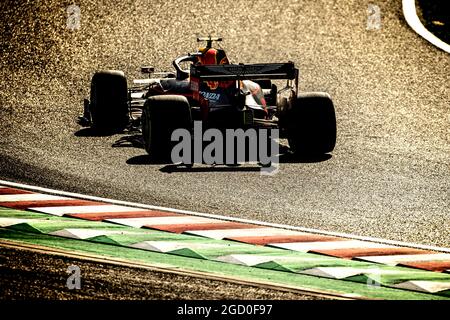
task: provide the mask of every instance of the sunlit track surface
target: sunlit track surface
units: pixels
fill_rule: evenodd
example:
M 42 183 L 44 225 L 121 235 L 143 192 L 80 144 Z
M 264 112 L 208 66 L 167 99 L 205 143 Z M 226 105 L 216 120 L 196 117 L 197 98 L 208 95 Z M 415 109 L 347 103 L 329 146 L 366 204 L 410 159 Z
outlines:
M 125 2 L 103 1 L 102 5 L 87 1 L 80 1 L 82 15 L 80 31 L 67 30 L 65 7 L 58 1 L 50 1 L 38 7 L 6 0 L 1 3 L 2 64 L 0 74 L 0 115 L 2 122 L 0 136 L 1 178 L 58 189 L 124 200 L 353 234 L 448 247 L 450 243 L 449 101 L 450 57 L 427 43 L 410 30 L 401 15 L 401 1 L 379 1 L 383 27 L 378 31 L 366 31 L 368 1 L 341 1 L 215 2 L 145 1 Z M 223 44 L 233 62 L 271 62 L 293 60 L 301 69 L 301 90 L 329 91 L 335 101 L 338 123 L 338 143 L 331 159 L 319 162 L 282 163 L 278 174 L 272 177 L 263 177 L 251 165 L 235 169 L 201 166 L 194 170 L 168 173 L 165 165 L 149 163 L 144 150 L 129 142 L 119 147 L 111 147 L 126 134 L 107 137 L 86 137 L 74 121 L 82 107 L 82 99 L 88 95 L 90 77 L 97 68 L 123 69 L 130 79 L 137 77 L 140 64 L 154 64 L 159 70 L 170 69 L 171 60 L 176 56 L 196 49 L 195 35 L 209 33 L 221 35 L 226 39 Z

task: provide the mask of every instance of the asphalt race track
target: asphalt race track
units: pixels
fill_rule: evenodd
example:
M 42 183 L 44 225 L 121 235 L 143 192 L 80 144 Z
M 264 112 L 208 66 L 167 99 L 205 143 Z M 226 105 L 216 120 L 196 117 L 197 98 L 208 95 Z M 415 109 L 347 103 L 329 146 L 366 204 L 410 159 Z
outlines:
M 47 1 L 39 7 L 25 1 L 6 0 L 0 4 L 1 63 L 0 78 L 0 175 L 2 179 L 68 191 L 123 200 L 331 231 L 439 246 L 450 246 L 450 111 L 450 55 L 440 51 L 412 32 L 402 17 L 401 1 L 377 1 L 382 13 L 381 30 L 366 30 L 368 1 L 194 1 L 95 1 L 79 1 L 81 12 L 81 29 L 72 31 L 66 28 L 66 7 L 71 1 Z M 74 123 L 89 92 L 90 77 L 97 69 L 122 69 L 130 81 L 139 75 L 139 66 L 150 63 L 160 70 L 170 70 L 172 58 L 196 50 L 195 36 L 208 34 L 224 36 L 223 45 L 232 61 L 248 63 L 294 61 L 301 71 L 301 91 L 328 91 L 335 102 L 338 125 L 337 147 L 329 158 L 282 161 L 279 172 L 273 176 L 261 176 L 257 166 L 225 167 L 196 166 L 192 169 L 173 170 L 169 165 L 150 163 L 136 133 L 94 136 Z

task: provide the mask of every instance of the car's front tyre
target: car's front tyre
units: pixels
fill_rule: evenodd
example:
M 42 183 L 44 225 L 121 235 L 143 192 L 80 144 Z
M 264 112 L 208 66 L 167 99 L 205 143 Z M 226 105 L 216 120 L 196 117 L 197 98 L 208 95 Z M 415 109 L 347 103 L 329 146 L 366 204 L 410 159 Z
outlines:
M 123 130 L 129 121 L 128 108 L 128 98 L 127 81 L 123 72 L 114 70 L 108 70 L 96 72 L 92 78 L 91 83 L 90 104 L 89 108 L 92 122 L 92 127 L 103 132 L 117 132 Z

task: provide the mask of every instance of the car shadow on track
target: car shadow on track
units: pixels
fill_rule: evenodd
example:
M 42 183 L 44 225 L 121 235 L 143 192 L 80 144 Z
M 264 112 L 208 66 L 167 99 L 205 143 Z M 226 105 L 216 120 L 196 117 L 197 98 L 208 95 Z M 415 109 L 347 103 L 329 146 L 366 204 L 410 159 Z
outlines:
M 229 165 L 219 165 L 197 164 L 191 165 L 179 164 L 175 164 L 169 159 L 165 160 L 161 159 L 155 159 L 147 154 L 143 154 L 128 159 L 126 163 L 130 165 L 154 165 L 163 166 L 159 170 L 165 173 L 169 173 L 188 172 L 192 173 L 209 172 L 260 172 L 263 167 L 260 163 L 248 163 Z M 310 156 L 300 156 L 293 154 L 288 146 L 280 143 L 279 148 L 280 154 L 277 160 L 280 164 L 287 163 L 317 163 L 327 161 L 333 157 L 329 154 L 325 154 Z M 144 149 L 144 143 L 142 135 L 138 132 L 134 131 L 129 131 L 126 135 L 122 136 L 112 144 L 112 148 L 133 148 Z M 83 128 L 74 134 L 78 137 L 99 137 L 113 135 L 110 133 L 100 132 L 90 128 Z
M 110 136 L 118 132 L 110 132 L 100 131 L 90 127 L 86 127 L 88 128 L 83 128 L 77 131 L 74 135 L 77 137 L 103 137 Z
M 90 127 L 85 127 L 75 132 L 74 135 L 77 137 L 105 137 L 112 136 L 118 134 L 129 134 L 138 133 L 139 131 L 133 128 L 126 128 L 122 130 L 110 131 L 100 130 Z M 118 140 L 127 139 L 131 136 L 126 136 L 125 136 Z M 139 135 L 137 134 L 130 137 L 134 137 Z
M 130 165 L 165 165 L 158 170 L 164 173 L 178 173 L 182 172 L 189 173 L 222 172 L 226 173 L 229 172 L 260 172 L 263 167 L 261 164 L 251 163 L 247 163 L 232 165 L 218 165 L 196 164 L 191 165 L 181 164 L 173 164 L 170 160 L 163 160 L 153 159 L 150 155 L 144 154 L 146 155 L 138 155 L 127 160 L 126 163 Z M 285 163 L 316 163 L 326 161 L 332 158 L 332 155 L 328 154 L 304 157 L 296 156 L 288 151 L 285 153 L 280 154 L 278 159 L 280 164 Z
M 160 169 L 161 172 L 168 173 L 177 173 L 181 172 L 192 173 L 219 172 L 261 172 L 264 166 L 260 164 L 248 164 L 226 165 L 212 165 L 204 166 L 206 165 L 198 166 L 193 165 L 175 164 L 169 164 Z M 322 162 L 327 160 L 331 158 L 332 156 L 328 154 L 312 157 L 298 157 L 291 154 L 281 154 L 279 158 L 279 163 L 313 163 Z
M 120 147 L 125 148 L 131 148 L 129 147 L 135 148 L 144 149 L 144 143 L 143 138 L 141 134 L 134 134 L 132 135 L 124 136 L 117 140 L 112 146 L 114 148 Z

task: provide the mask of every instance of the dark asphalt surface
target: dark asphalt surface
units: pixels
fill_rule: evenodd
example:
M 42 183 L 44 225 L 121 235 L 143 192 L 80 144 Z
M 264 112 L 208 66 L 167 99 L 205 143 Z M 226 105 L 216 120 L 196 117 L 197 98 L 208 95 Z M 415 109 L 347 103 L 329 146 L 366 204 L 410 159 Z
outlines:
M 351 0 L 347 1 L 171 1 L 79 1 L 81 9 L 81 30 L 67 30 L 65 8 L 71 1 L 45 1 L 38 7 L 29 2 L 6 0 L 0 4 L 1 63 L 0 80 L 0 138 L 0 178 L 63 190 L 136 202 L 353 234 L 450 247 L 450 56 L 434 47 L 412 32 L 402 17 L 401 1 L 377 1 L 382 13 L 382 28 L 378 31 L 366 30 L 368 1 Z M 83 98 L 88 97 L 90 77 L 96 69 L 122 69 L 130 80 L 139 76 L 139 65 L 151 64 L 162 70 L 170 70 L 172 58 L 196 50 L 195 35 L 210 34 L 224 36 L 223 46 L 233 62 L 261 63 L 294 60 L 301 72 L 301 91 L 329 91 L 335 103 L 338 125 L 337 146 L 330 159 L 281 163 L 279 174 L 269 177 L 261 176 L 257 167 L 226 168 L 199 166 L 195 170 L 167 173 L 163 164 L 150 164 L 144 150 L 129 143 L 113 148 L 115 143 L 128 134 L 100 137 L 90 136 L 73 121 L 81 111 Z
M 41 253 L 20 249 L 6 248 L 2 247 L 0 255 L 0 296 L 2 300 L 56 300 L 93 300 L 169 300 L 177 299 L 184 300 L 215 300 L 234 299 L 257 300 L 299 300 L 320 299 L 324 298 L 270 289 L 247 285 L 239 285 L 234 283 L 196 278 L 170 273 L 166 273 L 139 268 L 133 268 L 105 263 L 94 263 L 86 260 Z M 80 270 L 80 289 L 68 289 L 67 281 L 71 274 L 67 271 L 70 266 L 77 266 Z

